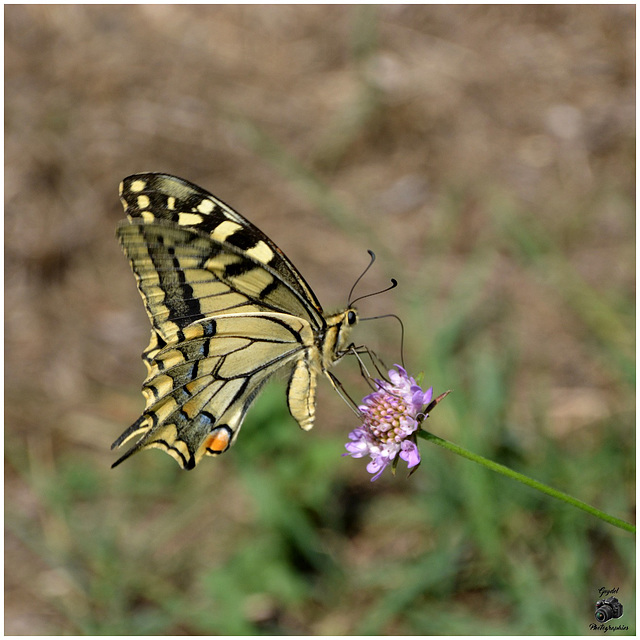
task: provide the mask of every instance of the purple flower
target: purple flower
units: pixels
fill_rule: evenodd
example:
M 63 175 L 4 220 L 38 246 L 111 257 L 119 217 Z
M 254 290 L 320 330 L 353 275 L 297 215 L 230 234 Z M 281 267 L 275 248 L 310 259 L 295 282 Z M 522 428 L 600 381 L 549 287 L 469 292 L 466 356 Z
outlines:
M 359 407 L 364 423 L 349 434 L 350 442 L 345 445 L 348 455 L 359 458 L 369 455 L 371 459 L 367 466 L 367 471 L 373 475 L 372 481 L 376 480 L 388 465 L 399 457 L 407 462 L 408 468 L 416 467 L 420 462 L 420 457 L 414 434 L 427 414 L 423 413 L 423 408 L 431 402 L 433 394 L 432 387 L 424 392 L 413 378 L 399 365 L 395 365 L 397 370 L 389 370 L 389 381 L 374 380 L 377 390 L 365 397 Z

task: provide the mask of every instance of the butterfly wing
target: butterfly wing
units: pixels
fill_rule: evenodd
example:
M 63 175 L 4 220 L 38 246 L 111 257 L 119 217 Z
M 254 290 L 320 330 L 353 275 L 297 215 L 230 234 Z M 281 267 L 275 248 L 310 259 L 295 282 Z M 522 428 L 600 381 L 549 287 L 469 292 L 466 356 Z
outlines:
M 216 455 L 224 452 L 234 442 L 247 410 L 264 383 L 279 369 L 296 360 L 304 360 L 313 342 L 313 334 L 308 321 L 285 314 L 269 312 L 257 315 L 252 313 L 223 315 L 198 321 L 184 329 L 182 341 L 159 350 L 153 358 L 153 368 L 142 389 L 148 404 L 143 414 L 113 445 L 119 446 L 134 436 L 143 436 L 116 464 L 143 448 L 160 447 L 174 457 L 183 468 L 192 469 L 203 455 Z
M 230 308 L 240 312 L 243 303 L 259 310 L 272 309 L 307 318 L 316 329 L 324 326 L 322 307 L 302 276 L 278 247 L 256 227 L 220 200 L 199 187 L 179 178 L 163 174 L 138 174 L 125 179 L 121 185 L 121 199 L 127 218 L 117 228 L 117 235 L 137 277 L 138 285 L 153 326 L 166 343 L 172 340 L 180 329 L 194 321 L 213 314 L 226 313 Z
M 121 198 L 127 217 L 117 228 L 117 235 L 130 263 L 152 325 L 151 342 L 142 355 L 149 373 L 142 389 L 147 402 L 144 414 L 115 441 L 114 448 L 139 435 L 140 439 L 115 465 L 141 449 L 159 446 L 175 458 L 183 468 L 193 468 L 204 454 L 219 455 L 233 443 L 248 408 L 266 380 L 282 367 L 294 365 L 288 398 L 291 412 L 304 429 L 312 427 L 316 378 L 320 358 L 317 337 L 325 334 L 326 323 L 320 304 L 306 282 L 276 245 L 253 225 L 217 198 L 189 182 L 163 174 L 138 174 L 125 179 L 121 186 Z

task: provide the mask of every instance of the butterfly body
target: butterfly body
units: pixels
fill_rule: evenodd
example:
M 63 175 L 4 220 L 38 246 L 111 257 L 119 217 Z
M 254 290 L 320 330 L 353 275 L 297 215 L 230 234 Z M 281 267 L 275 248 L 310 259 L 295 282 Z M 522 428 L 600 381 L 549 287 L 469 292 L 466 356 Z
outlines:
M 126 177 L 119 192 L 127 218 L 118 226 L 117 236 L 133 270 L 152 327 L 150 344 L 142 354 L 148 373 L 142 389 L 146 402 L 145 413 L 114 442 L 114 448 L 139 435 L 139 441 L 113 465 L 146 448 L 161 448 L 174 457 L 183 468 L 192 469 L 204 455 L 219 455 L 233 444 L 249 407 L 269 378 L 282 369 L 290 371 L 287 395 L 290 412 L 304 430 L 312 428 L 315 415 L 315 393 L 318 375 L 325 374 L 334 382 L 327 370 L 346 353 L 350 330 L 358 321 L 356 309 L 348 308 L 335 314 L 325 314 L 314 293 L 286 256 L 267 236 L 219 199 L 193 184 L 171 175 L 148 173 Z

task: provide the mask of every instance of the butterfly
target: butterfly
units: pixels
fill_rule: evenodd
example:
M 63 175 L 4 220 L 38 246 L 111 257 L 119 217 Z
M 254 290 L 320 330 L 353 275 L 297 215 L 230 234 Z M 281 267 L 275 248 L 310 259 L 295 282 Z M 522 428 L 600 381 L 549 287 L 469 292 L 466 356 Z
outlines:
M 337 390 L 337 382 L 328 369 L 349 352 L 349 334 L 358 321 L 358 313 L 352 305 L 334 314 L 326 314 L 306 281 L 282 251 L 265 234 L 221 200 L 196 185 L 175 176 L 158 173 L 142 173 L 126 177 L 120 186 L 120 196 L 127 218 L 118 225 L 116 235 L 131 266 L 151 324 L 151 342 L 141 355 L 148 371 L 142 391 L 146 404 L 143 414 L 112 444 L 112 450 L 138 436 L 137 442 L 114 463 L 114 467 L 142 449 L 159 448 L 171 455 L 184 469 L 193 469 L 205 455 L 215 456 L 227 451 L 236 439 L 248 409 L 267 380 L 280 370 L 290 371 L 286 397 L 290 413 L 304 431 L 314 425 L 317 377 L 324 372 Z

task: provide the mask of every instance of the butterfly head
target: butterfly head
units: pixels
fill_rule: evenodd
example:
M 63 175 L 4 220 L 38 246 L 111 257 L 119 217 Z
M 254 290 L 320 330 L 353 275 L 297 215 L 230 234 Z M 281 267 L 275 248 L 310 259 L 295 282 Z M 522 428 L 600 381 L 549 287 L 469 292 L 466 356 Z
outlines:
M 352 306 L 349 307 L 335 314 L 325 317 L 327 326 L 324 334 L 324 338 L 322 344 L 322 356 L 324 368 L 327 369 L 344 355 L 346 349 L 350 343 L 350 335 L 353 328 L 358 322 L 359 318 L 357 310 Z

